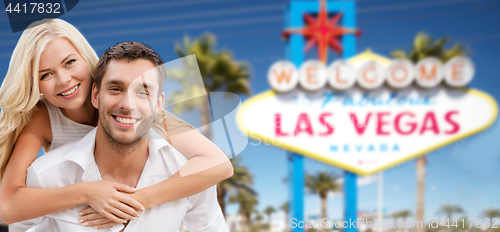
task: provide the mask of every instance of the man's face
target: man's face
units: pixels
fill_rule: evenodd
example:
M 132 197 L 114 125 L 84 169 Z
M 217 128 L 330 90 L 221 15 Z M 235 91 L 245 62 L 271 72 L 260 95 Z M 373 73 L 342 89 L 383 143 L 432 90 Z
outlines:
M 142 59 L 138 59 L 130 61 L 126 59 L 119 60 L 111 60 L 108 65 L 99 90 L 94 84 L 92 91 L 92 103 L 99 111 L 99 118 L 100 124 L 106 133 L 114 142 L 124 145 L 130 145 L 140 140 L 149 130 L 153 122 L 155 114 L 162 110 L 164 99 L 164 94 L 159 95 L 158 73 L 154 64 L 150 61 Z

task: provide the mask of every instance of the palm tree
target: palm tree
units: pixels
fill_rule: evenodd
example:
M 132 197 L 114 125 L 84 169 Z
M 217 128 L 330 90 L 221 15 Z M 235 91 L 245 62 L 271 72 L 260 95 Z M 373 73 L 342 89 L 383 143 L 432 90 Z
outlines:
M 251 215 L 254 211 L 255 213 L 255 206 L 256 206 L 258 202 L 255 193 L 250 192 L 245 189 L 239 189 L 237 194 L 233 195 L 229 198 L 229 203 L 235 203 L 239 204 L 239 213 L 242 217 L 244 220 L 242 223 L 242 228 L 244 228 L 244 231 L 251 231 L 251 226 L 252 224 Z
M 232 177 L 222 181 L 217 184 L 217 196 L 218 202 L 225 217 L 225 200 L 227 193 L 234 195 L 237 191 L 244 190 L 255 195 L 255 191 L 250 187 L 253 183 L 253 175 L 249 172 L 248 167 L 240 166 L 241 158 L 232 158 L 231 162 L 233 166 L 234 173 Z
M 395 50 L 390 54 L 395 58 L 408 59 L 414 62 L 417 62 L 428 57 L 436 57 L 445 62 L 457 56 L 462 55 L 467 53 L 460 44 L 456 44 L 450 49 L 445 49 L 444 47 L 449 38 L 445 37 L 441 38 L 434 42 L 432 37 L 428 34 L 423 32 L 417 34 L 414 40 L 412 52 L 411 50 L 407 56 L 405 50 Z M 426 158 L 422 156 L 417 159 L 416 165 L 417 175 L 417 204 L 416 221 L 424 221 L 424 208 L 425 200 L 424 202 L 425 172 Z M 415 232 L 424 232 L 425 228 L 417 228 Z
M 488 229 L 489 231 L 493 231 L 493 227 L 492 226 L 494 222 L 492 220 L 495 218 L 500 218 L 500 210 L 492 208 L 488 209 L 485 209 L 483 213 L 484 217 L 489 219 L 490 221 L 490 225 Z
M 462 55 L 467 53 L 461 45 L 457 43 L 450 49 L 445 49 L 444 46 L 448 42 L 449 38 L 447 37 L 443 37 L 434 42 L 432 37 L 428 34 L 424 32 L 420 32 L 415 37 L 412 51 L 407 55 L 404 50 L 395 50 L 390 54 L 395 58 L 408 59 L 416 63 L 417 62 L 428 57 L 435 57 L 439 59 L 443 62 L 446 62 L 454 57 Z
M 452 215 L 455 213 L 463 213 L 463 211 L 461 207 L 457 205 L 445 204 L 446 205 L 442 205 L 438 210 L 437 214 L 445 214 L 447 218 L 445 219 L 448 220 L 448 224 L 451 224 L 452 219 Z M 446 231 L 450 231 L 453 229 L 451 228 L 450 228 Z
M 263 216 L 259 213 L 257 212 L 255 216 L 255 220 L 257 221 L 257 231 L 261 231 L 261 221 L 263 220 Z
M 397 228 L 398 219 L 401 217 L 400 211 L 396 212 L 395 212 L 392 214 L 392 218 L 393 216 L 395 223 L 395 227 L 393 228 Z
M 339 176 L 324 171 L 322 172 L 318 172 L 316 176 L 311 176 L 313 175 L 306 174 L 306 187 L 310 192 L 319 194 L 321 201 L 322 207 L 321 212 L 322 218 L 327 218 L 326 211 L 327 213 L 327 196 L 329 192 L 341 192 L 341 187 L 338 181 Z M 326 229 L 322 227 L 321 231 L 326 231 Z
M 469 228 L 470 224 L 469 222 L 468 224 L 468 219 L 469 217 L 467 215 L 463 215 L 461 218 L 457 218 L 458 228 Z
M 285 225 L 288 225 L 289 209 L 289 202 L 287 201 L 283 203 L 280 207 L 280 209 L 284 211 L 285 213 Z M 285 227 L 285 231 L 288 231 L 288 227 Z
M 424 213 L 425 199 L 424 201 L 425 193 L 425 179 L 426 173 L 425 168 L 427 161 L 425 157 L 426 156 L 420 156 L 417 160 L 416 164 L 417 176 L 417 205 L 416 220 L 420 222 L 423 222 L 424 218 Z M 423 228 L 417 227 L 415 232 L 422 232 L 426 231 Z
M 485 209 L 483 213 L 485 217 L 490 219 L 490 220 L 494 218 L 500 217 L 500 210 L 492 208 L 488 209 Z
M 214 35 L 206 34 L 197 39 L 191 41 L 189 37 L 185 37 L 183 46 L 176 44 L 175 50 L 179 57 L 184 57 L 192 54 L 196 55 L 197 64 L 203 80 L 204 90 L 200 90 L 198 85 L 184 86 L 182 91 L 175 92 L 169 99 L 171 103 L 183 102 L 187 99 L 192 99 L 197 97 L 204 91 L 208 94 L 211 92 L 221 91 L 247 95 L 250 94 L 250 87 L 249 83 L 250 73 L 246 64 L 234 61 L 231 52 L 227 51 L 216 52 L 214 48 L 216 40 Z M 188 110 L 195 107 L 199 108 L 201 116 L 202 134 L 209 139 L 213 136 L 210 125 L 211 121 L 211 117 L 208 99 L 207 97 L 202 97 L 188 104 L 181 104 L 182 106 L 175 109 L 176 113 L 183 110 Z M 193 70 L 191 66 L 185 68 Z
M 397 214 L 398 218 L 400 217 L 403 218 L 403 228 L 407 228 L 405 226 L 405 224 L 407 217 L 411 216 L 412 214 L 410 210 L 401 210 L 403 211 L 399 211 L 394 214 Z
M 437 214 L 444 214 L 447 216 L 446 220 L 448 220 L 448 224 L 451 224 L 452 216 L 455 213 L 463 213 L 463 211 L 461 207 L 457 205 L 445 204 L 438 209 Z M 452 229 L 453 228 L 448 228 L 447 231 L 451 231 Z
M 451 220 L 453 214 L 456 213 L 463 213 L 463 211 L 461 207 L 457 205 L 445 204 L 438 209 L 437 215 L 438 214 L 444 214 L 448 217 L 446 218 Z
M 271 214 L 277 211 L 271 206 L 268 206 L 264 211 L 265 214 L 267 214 L 268 218 L 269 229 L 271 229 Z

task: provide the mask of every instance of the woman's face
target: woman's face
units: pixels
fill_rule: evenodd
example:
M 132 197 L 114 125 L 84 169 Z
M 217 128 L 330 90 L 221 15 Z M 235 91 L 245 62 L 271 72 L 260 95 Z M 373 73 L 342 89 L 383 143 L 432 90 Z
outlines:
M 84 59 L 70 42 L 64 38 L 58 38 L 51 41 L 41 55 L 39 69 L 39 84 L 40 92 L 44 95 L 46 99 L 54 105 L 66 109 L 76 109 L 81 108 L 90 95 L 92 80 L 88 67 Z

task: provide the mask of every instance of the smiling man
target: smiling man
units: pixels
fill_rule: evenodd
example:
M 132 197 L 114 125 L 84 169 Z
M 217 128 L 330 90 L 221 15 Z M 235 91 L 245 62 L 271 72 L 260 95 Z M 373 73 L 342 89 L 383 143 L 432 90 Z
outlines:
M 81 140 L 61 147 L 48 153 L 36 160 L 28 170 L 27 187 L 55 188 L 83 181 L 110 180 L 138 188 L 154 185 L 173 175 L 188 161 L 186 157 L 176 150 L 164 139 L 151 139 L 161 137 L 151 128 L 155 115 L 162 109 L 164 101 L 163 87 L 165 72 L 162 59 L 150 48 L 137 42 L 123 42 L 109 49 L 101 57 L 96 70 L 96 79 L 92 89 L 92 104 L 99 109 L 99 125 Z M 177 231 L 182 221 L 190 231 L 229 231 L 216 198 L 216 187 L 212 186 L 206 190 L 192 196 L 173 201 L 147 209 L 135 220 L 130 221 L 126 224 L 112 227 L 103 231 Z M 74 208 L 42 217 L 30 222 L 38 224 L 29 231 L 95 231 L 92 227 L 85 227 L 78 223 L 80 217 L 77 213 L 87 206 L 82 205 Z

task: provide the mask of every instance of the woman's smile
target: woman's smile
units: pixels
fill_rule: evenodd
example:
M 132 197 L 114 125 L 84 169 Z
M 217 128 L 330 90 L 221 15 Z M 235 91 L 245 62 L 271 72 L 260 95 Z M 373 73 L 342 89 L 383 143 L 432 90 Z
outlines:
M 58 94 L 60 96 L 66 99 L 68 99 L 72 98 L 78 94 L 79 90 L 80 84 L 78 84 L 73 87 L 66 90 Z

